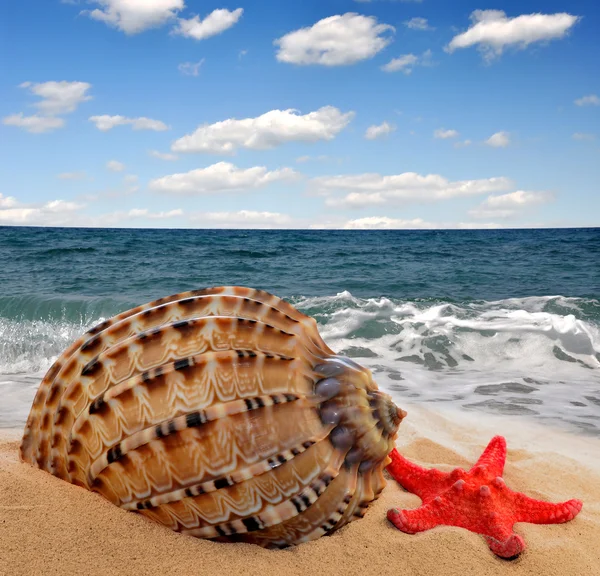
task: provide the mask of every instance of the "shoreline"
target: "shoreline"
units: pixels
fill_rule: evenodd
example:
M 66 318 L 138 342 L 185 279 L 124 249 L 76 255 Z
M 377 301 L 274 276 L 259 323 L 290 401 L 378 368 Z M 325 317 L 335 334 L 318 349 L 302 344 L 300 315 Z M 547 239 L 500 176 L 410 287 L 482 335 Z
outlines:
M 272 551 L 245 544 L 220 544 L 177 534 L 135 513 L 126 512 L 105 501 L 102 497 L 64 482 L 18 461 L 18 452 L 21 430 L 0 429 L 0 575 L 104 574 L 109 575 L 174 574 L 289 574 L 377 574 L 445 576 L 465 575 L 482 576 L 509 574 L 578 575 L 600 573 L 600 555 L 596 547 L 600 537 L 600 440 L 506 417 L 488 417 L 447 409 L 432 410 L 405 404 L 408 416 L 401 425 L 397 445 L 403 455 L 421 465 L 447 469 L 471 466 L 494 434 L 503 434 L 508 441 L 508 457 L 504 476 L 509 487 L 535 498 L 556 502 L 578 497 L 584 501 L 583 510 L 574 521 L 560 525 L 517 524 L 515 530 L 525 538 L 528 548 L 516 561 L 504 561 L 493 556 L 482 537 L 459 528 L 443 527 L 415 535 L 400 534 L 385 518 L 389 507 L 413 508 L 420 505 L 419 498 L 402 490 L 391 478 L 380 498 L 370 506 L 365 517 L 351 523 L 330 536 L 284 551 Z

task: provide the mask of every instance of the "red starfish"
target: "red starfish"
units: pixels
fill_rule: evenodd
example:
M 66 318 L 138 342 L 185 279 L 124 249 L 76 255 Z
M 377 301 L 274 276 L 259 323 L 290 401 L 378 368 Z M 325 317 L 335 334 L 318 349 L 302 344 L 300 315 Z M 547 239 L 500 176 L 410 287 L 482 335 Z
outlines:
M 579 513 L 583 504 L 579 499 L 555 504 L 532 499 L 521 493 L 514 492 L 507 487 L 502 477 L 507 452 L 505 438 L 496 435 L 491 441 L 473 468 L 468 471 L 458 468 L 449 473 L 433 469 L 424 469 L 406 460 L 394 449 L 390 454 L 392 461 L 386 470 L 406 489 L 422 498 L 423 504 L 420 508 L 409 510 L 389 509 L 387 518 L 401 531 L 411 534 L 431 529 L 439 525 L 446 525 L 462 527 L 483 535 L 486 539 L 491 550 L 497 555 L 504 558 L 514 558 L 526 548 L 522 537 L 513 532 L 513 525 L 517 522 L 528 522 L 538 524 L 552 524 L 570 521 Z

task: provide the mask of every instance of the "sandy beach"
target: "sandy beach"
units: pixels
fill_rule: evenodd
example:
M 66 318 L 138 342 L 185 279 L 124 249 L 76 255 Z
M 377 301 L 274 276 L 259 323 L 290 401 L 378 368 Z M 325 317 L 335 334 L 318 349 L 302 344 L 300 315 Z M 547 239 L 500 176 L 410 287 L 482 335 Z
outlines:
M 555 502 L 577 497 L 584 501 L 584 509 L 574 521 L 559 526 L 518 524 L 515 530 L 525 538 L 529 548 L 514 562 L 496 559 L 480 536 L 458 528 L 442 527 L 417 535 L 401 534 L 386 521 L 386 511 L 393 506 L 409 508 L 419 506 L 420 500 L 390 481 L 380 499 L 370 507 L 364 519 L 355 521 L 331 536 L 284 551 L 270 551 L 244 544 L 219 544 L 179 535 L 134 513 L 119 510 L 98 495 L 73 486 L 18 461 L 19 430 L 2 431 L 0 441 L 0 575 L 113 575 L 262 574 L 329 574 L 460 575 L 486 576 L 507 574 L 526 575 L 591 575 L 600 573 L 600 441 L 513 420 L 449 411 L 430 412 L 416 406 L 406 406 L 410 416 L 403 422 L 397 444 L 402 453 L 422 465 L 448 469 L 455 466 L 470 467 L 493 434 L 502 433 L 508 438 L 509 455 L 504 477 L 510 487 L 537 498 Z

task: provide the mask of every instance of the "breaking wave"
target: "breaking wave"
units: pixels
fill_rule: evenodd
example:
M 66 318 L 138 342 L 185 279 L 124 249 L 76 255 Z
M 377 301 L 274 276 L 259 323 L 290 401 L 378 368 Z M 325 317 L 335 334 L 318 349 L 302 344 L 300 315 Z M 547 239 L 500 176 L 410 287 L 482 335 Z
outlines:
M 290 299 L 298 308 L 316 318 L 323 337 L 334 350 L 351 357 L 371 368 L 379 385 L 393 395 L 398 402 L 449 403 L 470 410 L 548 420 L 587 433 L 600 436 L 600 302 L 594 299 L 554 296 L 517 298 L 494 301 L 446 301 L 430 299 L 414 300 L 358 298 L 345 291 L 332 296 L 308 297 L 298 296 Z M 24 422 L 33 396 L 43 374 L 62 351 L 76 338 L 97 323 L 138 303 L 114 298 L 97 297 L 68 299 L 14 296 L 0 298 L 0 426 L 20 426 Z

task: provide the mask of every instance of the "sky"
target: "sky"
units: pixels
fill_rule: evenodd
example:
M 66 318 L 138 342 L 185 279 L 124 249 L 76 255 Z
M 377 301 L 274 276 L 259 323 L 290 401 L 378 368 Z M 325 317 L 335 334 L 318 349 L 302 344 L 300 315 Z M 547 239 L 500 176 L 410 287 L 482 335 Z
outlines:
M 494 0 L 285 0 L 20 0 L 0 3 L 0 225 L 203 228 L 492 228 L 600 226 L 600 4 L 595 0 Z

